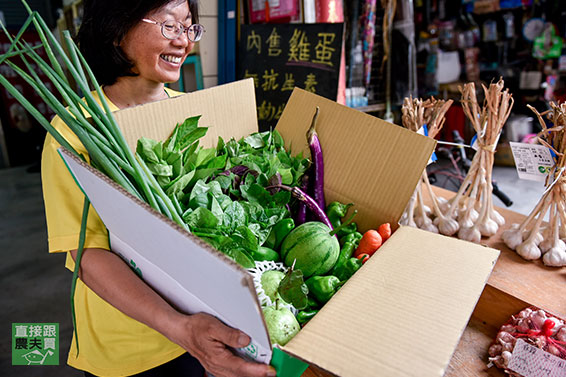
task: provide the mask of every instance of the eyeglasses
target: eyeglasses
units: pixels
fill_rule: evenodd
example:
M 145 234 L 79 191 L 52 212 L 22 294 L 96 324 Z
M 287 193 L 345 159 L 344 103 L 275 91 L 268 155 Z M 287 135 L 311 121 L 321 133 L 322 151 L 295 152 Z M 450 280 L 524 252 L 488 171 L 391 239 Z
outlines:
M 198 42 L 202 37 L 205 31 L 204 25 L 198 24 L 193 24 L 186 28 L 182 23 L 173 20 L 169 20 L 162 22 L 158 22 L 153 20 L 147 19 L 142 19 L 143 22 L 145 22 L 161 26 L 161 30 L 163 37 L 170 40 L 174 40 L 181 36 L 182 33 L 187 32 L 188 39 L 192 42 Z

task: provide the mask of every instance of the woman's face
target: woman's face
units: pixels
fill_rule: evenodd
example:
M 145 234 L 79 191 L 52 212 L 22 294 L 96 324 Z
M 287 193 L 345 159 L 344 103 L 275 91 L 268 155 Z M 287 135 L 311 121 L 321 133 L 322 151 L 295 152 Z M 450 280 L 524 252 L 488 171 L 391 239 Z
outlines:
M 138 77 L 151 81 L 161 83 L 174 82 L 178 80 L 181 65 L 192 48 L 194 44 L 188 40 L 187 33 L 183 33 L 176 39 L 170 40 L 163 37 L 160 25 L 152 24 L 141 21 L 126 34 L 120 45 L 127 56 L 134 64 L 133 71 L 139 75 Z M 192 23 L 188 1 L 173 1 L 144 17 L 160 23 L 169 20 L 179 21 L 186 27 Z

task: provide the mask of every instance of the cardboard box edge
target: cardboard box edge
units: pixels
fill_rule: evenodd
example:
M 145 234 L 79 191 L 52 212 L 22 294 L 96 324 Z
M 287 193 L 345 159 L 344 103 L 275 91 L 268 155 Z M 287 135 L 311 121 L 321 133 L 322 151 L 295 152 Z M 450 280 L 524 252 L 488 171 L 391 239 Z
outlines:
M 133 195 L 112 180 L 104 174 L 90 165 L 81 160 L 70 152 L 62 147 L 58 149 L 59 155 L 64 155 L 72 159 L 103 181 L 110 185 L 138 205 L 149 214 L 158 218 L 186 238 L 188 238 L 196 244 L 223 262 L 228 264 L 233 268 L 242 272 L 242 280 L 247 288 L 253 293 L 256 300 L 256 304 L 259 311 L 261 311 L 261 306 L 257 297 L 252 277 L 248 274 L 246 270 L 237 263 L 199 238 L 193 235 L 169 218 L 153 209 L 151 206 Z M 69 172 L 85 196 L 88 197 L 84 192 L 64 159 L 63 160 L 69 171 Z M 266 330 L 267 328 L 264 317 L 262 317 Z

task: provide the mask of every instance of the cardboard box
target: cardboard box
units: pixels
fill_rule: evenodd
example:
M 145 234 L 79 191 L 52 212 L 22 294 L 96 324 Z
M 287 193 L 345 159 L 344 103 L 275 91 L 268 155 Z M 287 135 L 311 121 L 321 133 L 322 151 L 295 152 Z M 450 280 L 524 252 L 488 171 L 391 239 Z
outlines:
M 407 227 L 401 227 L 296 336 L 282 350 L 288 354 L 340 376 L 442 376 L 500 252 L 493 249 Z M 215 315 L 229 325 L 240 329 L 252 337 L 252 344 L 239 352 L 261 362 L 277 363 L 279 375 L 299 376 L 306 367 L 271 346 L 250 274 L 226 257 L 129 194 L 102 174 L 62 150 L 63 158 L 109 230 L 112 249 L 140 270 L 145 281 L 181 310 L 191 313 L 202 311 Z M 396 224 L 434 148 L 435 141 L 302 90 L 295 89 L 277 126 L 283 137 L 294 153 L 307 150 L 305 135 L 316 106 L 321 107 L 317 128 L 325 157 L 325 191 L 327 202 L 337 200 L 356 203 L 358 223 L 362 231 L 386 221 Z M 118 112 L 116 117 L 132 147 L 141 135 L 161 140 L 167 137 L 175 124 L 189 116 L 202 114 L 200 126 L 211 126 L 203 144 L 213 145 L 219 136 L 240 138 L 256 130 L 257 124 L 253 82 L 249 79 Z

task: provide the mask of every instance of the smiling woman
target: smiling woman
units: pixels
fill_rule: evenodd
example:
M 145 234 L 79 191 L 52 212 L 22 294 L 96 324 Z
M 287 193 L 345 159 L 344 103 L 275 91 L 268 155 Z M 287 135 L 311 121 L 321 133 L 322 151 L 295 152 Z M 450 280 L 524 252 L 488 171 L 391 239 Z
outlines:
M 144 0 L 140 1 L 90 0 L 84 4 L 84 19 L 77 37 L 80 48 L 111 102 L 119 108 L 129 107 L 161 99 L 168 97 L 163 84 L 178 81 L 182 64 L 193 47 L 195 38 L 188 37 L 196 35 L 195 30 L 202 31 L 202 27 L 198 24 L 198 9 L 195 1 L 179 0 Z M 177 25 L 182 33 L 170 33 L 167 26 Z
M 133 56 L 128 55 L 123 49 L 123 42 L 127 35 L 135 33 L 136 29 L 143 28 L 147 34 L 141 36 L 144 44 L 161 43 L 166 44 L 167 40 L 159 35 L 159 28 L 145 24 L 141 22 L 145 17 L 157 21 L 173 20 L 180 21 L 185 26 L 198 22 L 198 9 L 196 1 L 176 0 L 150 0 L 134 1 L 99 0 L 95 1 L 86 1 L 84 5 L 84 18 L 78 34 L 77 40 L 82 52 L 95 74 L 99 82 L 103 85 L 113 85 L 119 77 L 135 75 Z M 192 44 L 188 43 L 188 52 L 192 48 Z
M 69 365 L 84 371 L 86 376 L 96 375 L 111 376 L 203 376 L 205 369 L 217 377 L 275 375 L 274 369 L 266 365 L 248 362 L 234 355 L 229 349 L 247 346 L 250 340 L 247 335 L 226 326 L 216 318 L 205 314 L 188 315 L 178 312 L 141 280 L 120 257 L 110 251 L 106 228 L 96 213 L 92 209 L 87 216 L 84 248 L 74 295 L 75 331 L 68 358 Z M 111 111 L 143 104 L 182 94 L 165 88 L 165 83 L 178 80 L 182 63 L 203 31 L 198 24 L 198 12 L 195 0 L 83 0 L 84 8 L 83 22 L 77 37 L 79 47 L 102 88 Z M 50 252 L 67 252 L 67 267 L 73 271 L 80 237 L 84 197 L 58 154 L 59 143 L 51 136 L 46 137 L 42 157 L 42 181 Z M 60 118 L 56 117 L 51 123 L 70 146 L 88 159 L 88 153 L 77 137 Z M 100 98 L 93 92 L 95 99 Z

